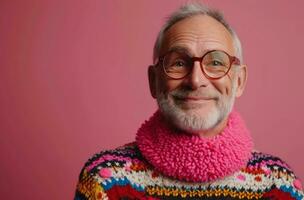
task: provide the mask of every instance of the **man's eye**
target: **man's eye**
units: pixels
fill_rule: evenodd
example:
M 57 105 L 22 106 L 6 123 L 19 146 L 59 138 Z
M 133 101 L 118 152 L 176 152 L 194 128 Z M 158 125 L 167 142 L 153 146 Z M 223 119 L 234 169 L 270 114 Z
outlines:
M 185 67 L 186 66 L 186 62 L 183 60 L 176 60 L 173 65 L 177 67 Z
M 217 60 L 213 60 L 212 63 L 213 66 L 223 66 L 223 63 Z

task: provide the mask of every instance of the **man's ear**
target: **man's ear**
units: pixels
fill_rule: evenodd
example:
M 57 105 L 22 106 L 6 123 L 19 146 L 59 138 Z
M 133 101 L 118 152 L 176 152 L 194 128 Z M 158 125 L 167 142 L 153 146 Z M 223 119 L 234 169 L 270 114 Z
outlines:
M 151 96 L 154 98 L 156 98 L 156 74 L 155 67 L 152 65 L 151 64 L 148 68 L 148 73 L 149 85 Z
M 240 97 L 242 94 L 245 88 L 247 80 L 248 75 L 247 66 L 245 65 L 241 65 L 236 74 L 237 81 L 236 96 L 236 97 Z

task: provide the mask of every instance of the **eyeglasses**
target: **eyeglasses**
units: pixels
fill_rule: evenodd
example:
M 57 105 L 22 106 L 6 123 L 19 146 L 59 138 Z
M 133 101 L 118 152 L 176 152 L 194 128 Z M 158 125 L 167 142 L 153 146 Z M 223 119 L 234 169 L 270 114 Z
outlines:
M 159 58 L 159 60 L 156 66 L 160 64 L 162 65 L 164 71 L 167 76 L 173 79 L 181 79 L 185 77 L 191 73 L 195 61 L 199 61 L 203 73 L 208 79 L 212 80 L 219 79 L 225 76 L 230 70 L 233 64 L 239 65 L 241 63 L 237 57 L 231 56 L 227 53 L 223 51 L 219 50 L 214 50 L 206 52 L 202 57 L 193 57 L 189 56 L 186 52 L 173 50 L 175 51 L 170 51 L 163 56 Z

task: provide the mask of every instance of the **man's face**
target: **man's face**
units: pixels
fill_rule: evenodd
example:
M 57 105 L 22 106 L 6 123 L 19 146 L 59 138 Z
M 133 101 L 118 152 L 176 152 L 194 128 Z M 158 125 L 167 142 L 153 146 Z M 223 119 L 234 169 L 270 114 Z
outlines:
M 174 126 L 180 129 L 193 133 L 202 133 L 208 136 L 207 131 L 213 136 L 212 130 L 220 131 L 225 125 L 225 121 L 233 106 L 235 97 L 240 96 L 243 90 L 246 79 L 246 66 L 241 66 L 239 72 L 233 69 L 225 76 L 217 80 L 210 80 L 205 77 L 201 69 L 199 62 L 195 62 L 191 73 L 183 79 L 176 80 L 169 77 L 163 72 L 162 66 L 158 66 L 157 68 L 149 69 L 149 73 L 150 87 L 153 97 L 157 98 L 158 105 L 161 111 L 168 121 Z M 198 15 L 176 23 L 166 32 L 161 49 L 161 55 L 173 49 L 181 49 L 191 56 L 200 57 L 204 55 L 207 51 L 214 50 L 221 50 L 226 52 L 230 55 L 235 55 L 235 52 L 231 35 L 225 27 L 214 19 L 208 16 Z

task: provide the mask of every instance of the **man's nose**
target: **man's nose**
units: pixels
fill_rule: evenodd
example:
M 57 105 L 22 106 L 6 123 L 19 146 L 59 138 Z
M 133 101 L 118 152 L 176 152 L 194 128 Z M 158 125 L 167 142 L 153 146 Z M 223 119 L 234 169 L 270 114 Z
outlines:
M 201 87 L 206 87 L 209 83 L 210 82 L 209 80 L 204 74 L 201 67 L 200 62 L 196 61 L 195 61 L 193 65 L 193 67 L 191 72 L 188 77 L 188 83 L 190 87 L 194 90 L 195 90 Z

